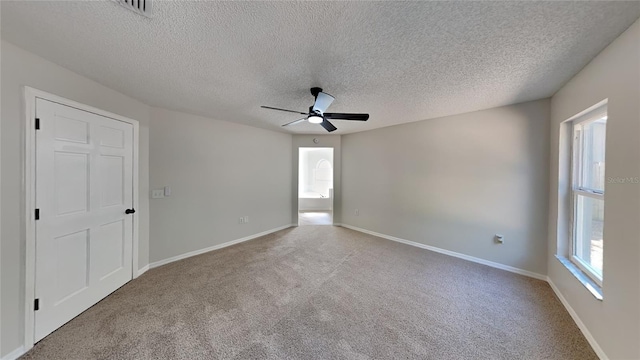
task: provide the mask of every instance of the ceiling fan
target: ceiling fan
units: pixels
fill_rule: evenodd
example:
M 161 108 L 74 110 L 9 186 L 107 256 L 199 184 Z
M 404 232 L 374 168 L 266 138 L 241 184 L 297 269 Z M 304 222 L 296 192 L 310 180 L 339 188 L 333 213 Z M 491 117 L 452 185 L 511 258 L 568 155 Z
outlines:
M 309 113 L 266 106 L 261 106 L 262 108 L 290 112 L 305 115 L 305 117 L 282 125 L 283 127 L 292 125 L 307 121 L 314 124 L 319 124 L 329 132 L 337 130 L 337 128 L 327 120 L 344 120 L 365 121 L 369 119 L 369 114 L 339 113 L 329 113 L 325 112 L 334 100 L 334 97 L 326 93 L 322 92 L 322 89 L 318 87 L 313 87 L 310 90 L 315 99 L 313 106 L 309 107 Z

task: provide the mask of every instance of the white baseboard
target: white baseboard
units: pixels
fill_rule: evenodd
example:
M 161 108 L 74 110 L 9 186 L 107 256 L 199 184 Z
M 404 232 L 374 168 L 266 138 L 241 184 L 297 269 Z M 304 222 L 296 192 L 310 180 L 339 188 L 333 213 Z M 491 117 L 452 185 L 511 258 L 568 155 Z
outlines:
M 474 262 L 500 269 L 519 274 L 545 281 L 547 281 L 547 276 L 526 270 L 483 259 L 456 252 L 416 242 L 391 236 L 345 224 L 341 224 L 341 226 L 347 228 L 364 233 L 383 238 L 389 240 L 413 246 L 428 250 Z
M 285 229 L 289 228 L 297 225 L 289 224 L 276 228 L 272 229 L 245 237 L 209 247 L 198 250 L 193 251 L 158 261 L 148 264 L 149 269 L 152 269 L 156 267 L 187 258 L 223 248 L 247 241 L 279 231 Z
M 24 346 L 20 346 L 20 347 L 7 354 L 0 359 L 1 360 L 14 360 L 25 354 L 25 350 Z
M 145 272 L 149 270 L 150 266 L 150 264 L 147 264 L 147 265 L 139 269 L 138 270 L 136 276 L 133 278 L 136 278 L 140 276 L 145 273 Z
M 597 355 L 601 360 L 608 360 L 608 358 L 604 352 L 581 319 L 550 278 L 547 277 L 547 281 L 554 292 L 568 312 L 585 337 Z

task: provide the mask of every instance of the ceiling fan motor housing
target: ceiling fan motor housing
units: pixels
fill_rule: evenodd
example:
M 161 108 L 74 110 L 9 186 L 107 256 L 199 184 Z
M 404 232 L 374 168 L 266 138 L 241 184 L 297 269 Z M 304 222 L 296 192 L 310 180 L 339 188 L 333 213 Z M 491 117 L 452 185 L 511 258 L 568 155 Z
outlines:
M 310 106 L 309 109 L 309 115 L 318 114 L 316 115 L 323 116 L 323 113 L 319 110 L 313 110 L 313 106 Z

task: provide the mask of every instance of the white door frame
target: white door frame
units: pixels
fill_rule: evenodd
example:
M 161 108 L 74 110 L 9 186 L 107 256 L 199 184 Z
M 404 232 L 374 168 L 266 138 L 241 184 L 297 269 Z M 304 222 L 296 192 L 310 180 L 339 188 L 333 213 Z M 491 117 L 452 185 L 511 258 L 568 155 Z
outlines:
M 25 303 L 24 342 L 25 352 L 34 347 L 35 331 L 35 316 L 33 307 L 35 296 L 35 262 L 36 256 L 35 245 L 36 241 L 35 234 L 36 225 L 34 215 L 36 206 L 35 201 L 36 187 L 36 156 L 35 145 L 36 141 L 35 122 L 36 99 L 42 99 L 133 125 L 133 205 L 135 209 L 139 209 L 139 168 L 138 164 L 139 152 L 139 121 L 105 111 L 26 86 L 24 92 L 25 120 L 23 129 L 24 137 L 23 180 L 23 198 L 24 224 L 26 243 L 25 250 Z M 132 278 L 139 277 L 138 264 L 138 228 L 139 220 L 138 216 L 133 216 Z
M 340 225 L 335 222 L 335 206 L 336 208 L 335 199 L 336 180 L 335 161 L 335 155 L 336 151 L 334 145 L 318 145 L 314 140 L 314 146 L 303 145 L 299 145 L 295 147 L 296 154 L 294 155 L 295 159 L 295 169 L 297 169 L 295 176 L 295 222 L 292 223 L 296 226 L 299 226 L 299 214 L 300 210 L 299 205 L 299 190 L 300 186 L 299 181 L 300 172 L 301 170 L 299 166 L 300 160 L 300 149 L 332 149 L 332 155 L 331 164 L 332 168 L 333 188 L 333 193 L 331 197 L 331 226 Z

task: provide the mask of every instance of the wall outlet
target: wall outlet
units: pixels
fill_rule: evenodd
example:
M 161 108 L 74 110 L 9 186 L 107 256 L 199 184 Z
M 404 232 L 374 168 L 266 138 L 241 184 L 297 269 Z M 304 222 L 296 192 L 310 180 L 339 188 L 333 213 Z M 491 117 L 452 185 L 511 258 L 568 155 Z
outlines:
M 500 234 L 496 234 L 494 237 L 496 243 L 501 244 L 505 243 L 504 242 L 504 236 Z
M 245 222 L 244 219 L 244 217 L 240 217 L 239 219 L 239 223 L 242 224 Z
M 359 216 L 359 209 L 355 209 L 354 211 L 354 215 L 357 216 Z
M 164 198 L 164 189 L 153 189 L 151 192 L 151 198 L 155 199 Z

